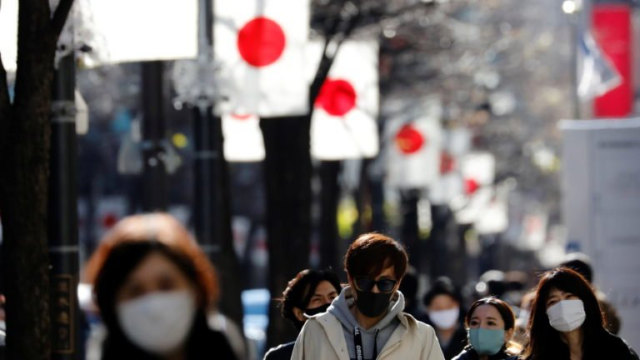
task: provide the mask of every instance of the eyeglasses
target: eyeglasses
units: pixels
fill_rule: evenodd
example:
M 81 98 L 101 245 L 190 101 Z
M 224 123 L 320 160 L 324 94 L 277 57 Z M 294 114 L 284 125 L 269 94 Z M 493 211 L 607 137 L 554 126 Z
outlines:
M 369 278 L 359 277 L 355 279 L 355 286 L 358 290 L 368 292 L 372 292 L 374 285 L 377 286 L 378 290 L 383 293 L 387 293 L 392 292 L 398 280 L 386 279 L 374 280 Z

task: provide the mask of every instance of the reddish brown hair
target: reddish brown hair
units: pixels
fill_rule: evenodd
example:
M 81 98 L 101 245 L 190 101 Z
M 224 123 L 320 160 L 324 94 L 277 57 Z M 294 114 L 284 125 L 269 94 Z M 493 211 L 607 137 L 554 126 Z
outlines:
M 154 213 L 152 214 L 136 215 L 128 217 L 119 222 L 103 239 L 87 264 L 85 272 L 85 280 L 96 287 L 100 277 L 100 273 L 108 258 L 114 253 L 114 249 L 133 243 L 161 243 L 178 256 L 186 261 L 194 270 L 195 284 L 207 305 L 216 304 L 219 297 L 219 291 L 217 278 L 213 266 L 184 226 L 171 215 L 164 213 Z
M 362 235 L 352 243 L 347 252 L 344 259 L 344 267 L 350 277 L 363 276 L 377 276 L 386 268 L 393 266 L 396 280 L 400 281 L 406 273 L 408 260 L 408 256 L 404 248 L 395 240 L 387 236 L 376 233 L 368 233 Z

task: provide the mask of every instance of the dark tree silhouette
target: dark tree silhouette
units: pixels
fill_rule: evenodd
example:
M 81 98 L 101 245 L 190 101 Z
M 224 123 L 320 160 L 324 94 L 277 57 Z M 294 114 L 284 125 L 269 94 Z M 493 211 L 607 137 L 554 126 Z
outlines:
M 24 360 L 49 359 L 51 349 L 49 307 L 49 261 L 47 243 L 47 210 L 49 166 L 51 97 L 55 53 L 58 40 L 74 0 L 61 0 L 53 13 L 48 0 L 19 0 L 18 59 L 14 100 L 10 100 L 5 66 L 0 62 L 0 208 L 2 214 L 3 234 L 3 268 L 6 298 L 7 328 L 7 358 Z

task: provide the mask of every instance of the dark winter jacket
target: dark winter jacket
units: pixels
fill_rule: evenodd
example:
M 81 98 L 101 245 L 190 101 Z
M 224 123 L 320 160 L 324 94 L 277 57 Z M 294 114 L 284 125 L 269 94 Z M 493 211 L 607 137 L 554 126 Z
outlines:
M 639 360 L 638 356 L 634 350 L 621 338 L 604 330 L 597 338 L 597 342 L 590 344 L 585 344 L 583 356 L 583 360 L 601 360 L 605 359 L 626 360 Z M 522 360 L 570 360 L 569 347 L 563 343 L 550 349 L 555 349 L 555 353 L 547 354 L 541 354 L 537 356 L 521 357 Z M 545 348 L 549 351 L 549 346 Z
M 453 358 L 453 360 L 479 360 L 480 358 L 474 349 L 470 347 L 465 348 L 459 355 Z M 505 347 L 501 351 L 496 354 L 489 357 L 489 360 L 514 360 L 518 357 L 507 353 Z
M 283 344 L 269 350 L 266 354 L 263 360 L 290 360 L 294 348 L 295 342 L 291 342 L 289 343 Z
M 445 360 L 450 360 L 462 352 L 468 342 L 467 332 L 462 323 L 461 322 L 451 338 L 448 343 L 444 344 L 441 340 L 439 336 L 438 337 L 442 351 L 444 355 Z M 427 314 L 426 323 L 437 329 L 430 320 Z M 437 331 L 436 329 L 436 334 L 438 334 Z

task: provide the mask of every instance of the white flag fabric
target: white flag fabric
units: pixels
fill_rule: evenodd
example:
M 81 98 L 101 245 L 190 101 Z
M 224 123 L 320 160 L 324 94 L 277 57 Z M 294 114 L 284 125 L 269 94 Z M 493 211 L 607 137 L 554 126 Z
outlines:
M 391 186 L 402 189 L 424 189 L 434 184 L 440 176 L 440 169 L 442 142 L 442 131 L 439 119 L 431 117 L 423 117 L 410 122 L 399 119 L 388 121 L 385 130 L 385 138 L 387 149 L 387 183 Z
M 315 102 L 311 128 L 311 153 L 314 158 L 322 160 L 337 160 L 370 158 L 376 156 L 379 151 L 379 141 L 377 119 L 379 107 L 378 66 L 378 44 L 374 41 L 345 41 L 339 48 L 327 78 Z M 323 43 L 314 41 L 308 48 L 309 64 L 309 73 L 314 75 L 322 55 Z
M 259 124 L 259 117 L 252 115 L 225 115 L 221 117 L 224 137 L 224 152 L 226 160 L 232 162 L 256 162 L 264 160 L 265 152 L 262 134 Z
M 2 0 L 0 8 L 0 51 L 2 62 L 7 72 L 16 72 L 17 48 L 18 12 L 18 0 Z
M 304 72 L 305 50 L 309 34 L 310 14 L 310 0 L 223 0 L 214 2 L 214 57 L 231 76 L 236 93 L 231 95 L 229 103 L 217 108 L 220 114 L 230 113 L 255 114 L 261 117 L 300 115 L 308 114 L 308 86 Z
M 452 206 L 456 213 L 456 219 L 459 223 L 464 224 L 473 223 L 479 220 L 488 208 L 494 196 L 494 192 L 493 183 L 495 175 L 495 156 L 487 152 L 472 152 L 462 157 L 460 168 L 463 180 L 464 190 L 466 197 L 462 198 L 454 199 Z
M 579 60 L 578 69 L 579 82 L 577 91 L 579 96 L 582 101 L 586 101 L 602 95 L 615 88 L 621 84 L 622 78 L 616 69 L 602 52 L 597 44 L 589 32 L 584 32 L 579 40 L 578 47 Z
M 86 30 L 92 34 L 90 39 L 79 39 L 87 42 L 95 54 L 89 57 L 96 62 L 85 64 L 89 66 L 127 62 L 187 59 L 193 59 L 197 57 L 198 49 L 198 0 L 77 0 L 78 14 L 83 18 L 79 21 Z

